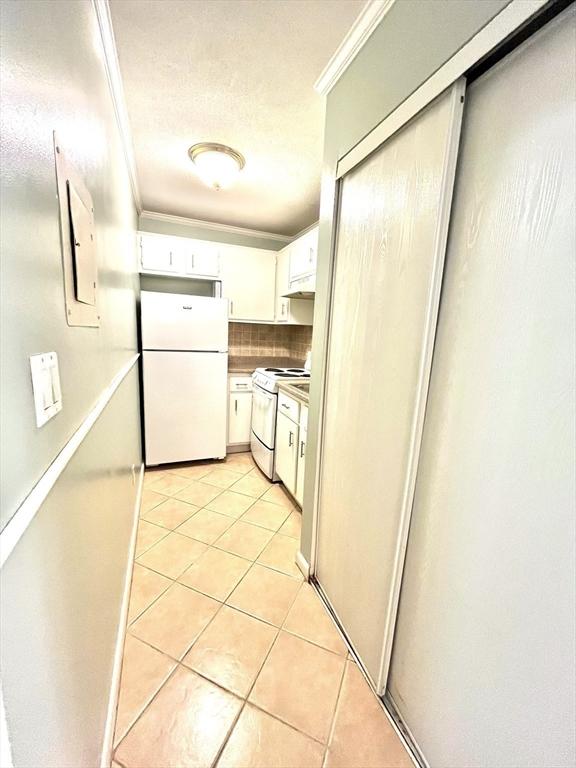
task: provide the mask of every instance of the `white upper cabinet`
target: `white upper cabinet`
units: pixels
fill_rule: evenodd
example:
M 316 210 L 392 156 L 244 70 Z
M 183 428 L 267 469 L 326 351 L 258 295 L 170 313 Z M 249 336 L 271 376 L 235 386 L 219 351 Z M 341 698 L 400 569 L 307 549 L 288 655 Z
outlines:
M 302 325 L 313 325 L 314 304 L 312 300 L 305 299 L 289 299 L 285 295 L 290 289 L 290 265 L 292 245 L 289 245 L 277 253 L 276 274 L 276 312 L 275 319 L 277 323 L 284 323 Z
M 216 243 L 189 239 L 183 239 L 182 250 L 186 274 L 204 278 L 220 279 L 220 245 Z
M 184 268 L 184 265 L 181 251 L 178 246 L 178 238 L 173 238 L 160 235 L 146 234 L 140 234 L 140 259 L 142 271 L 147 271 L 173 273 L 181 272 Z
M 314 227 L 313 229 L 303 235 L 292 243 L 290 247 L 290 256 L 289 277 L 290 283 L 296 280 L 316 274 L 318 235 L 318 227 Z
M 222 296 L 229 299 L 229 320 L 234 321 L 275 322 L 275 290 L 276 252 L 268 250 L 229 245 L 221 245 L 221 264 Z

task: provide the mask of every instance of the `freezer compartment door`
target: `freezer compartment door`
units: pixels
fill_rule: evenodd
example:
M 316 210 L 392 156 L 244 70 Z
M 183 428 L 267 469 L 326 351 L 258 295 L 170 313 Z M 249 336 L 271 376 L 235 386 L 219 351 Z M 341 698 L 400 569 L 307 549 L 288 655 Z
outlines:
M 224 353 L 170 352 L 156 352 L 144 351 L 143 356 L 143 375 L 145 438 L 145 456 L 147 465 L 225 457 L 226 451 L 227 385 L 227 367 L 228 355 Z
M 141 314 L 142 346 L 144 350 L 169 350 L 226 352 L 228 348 L 228 304 L 227 299 L 143 291 L 141 295 Z

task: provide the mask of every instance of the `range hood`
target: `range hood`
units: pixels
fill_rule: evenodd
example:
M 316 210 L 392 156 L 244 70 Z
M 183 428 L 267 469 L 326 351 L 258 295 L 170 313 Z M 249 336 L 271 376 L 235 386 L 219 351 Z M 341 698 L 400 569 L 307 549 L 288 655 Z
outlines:
M 282 295 L 286 298 L 314 300 L 315 296 L 315 274 L 313 274 L 290 282 L 288 291 Z

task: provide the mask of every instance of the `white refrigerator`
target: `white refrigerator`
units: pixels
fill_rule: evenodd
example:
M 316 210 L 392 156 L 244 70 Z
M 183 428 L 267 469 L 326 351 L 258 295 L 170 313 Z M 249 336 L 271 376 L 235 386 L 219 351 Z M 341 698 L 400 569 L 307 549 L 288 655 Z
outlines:
M 225 457 L 226 450 L 228 331 L 228 303 L 226 299 L 142 291 L 141 296 L 141 329 L 143 356 L 143 387 L 145 460 L 147 466 L 168 463 Z

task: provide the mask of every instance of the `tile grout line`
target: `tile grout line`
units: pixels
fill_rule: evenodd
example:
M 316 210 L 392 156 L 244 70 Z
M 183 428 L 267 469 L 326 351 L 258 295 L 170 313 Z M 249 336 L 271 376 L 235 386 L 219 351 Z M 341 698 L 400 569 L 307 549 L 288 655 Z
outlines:
M 345 674 L 347 669 L 348 659 L 346 653 L 343 666 L 337 695 L 332 715 L 331 722 L 322 762 L 322 768 L 324 768 L 330 746 L 333 738 L 340 699 L 342 692 Z

